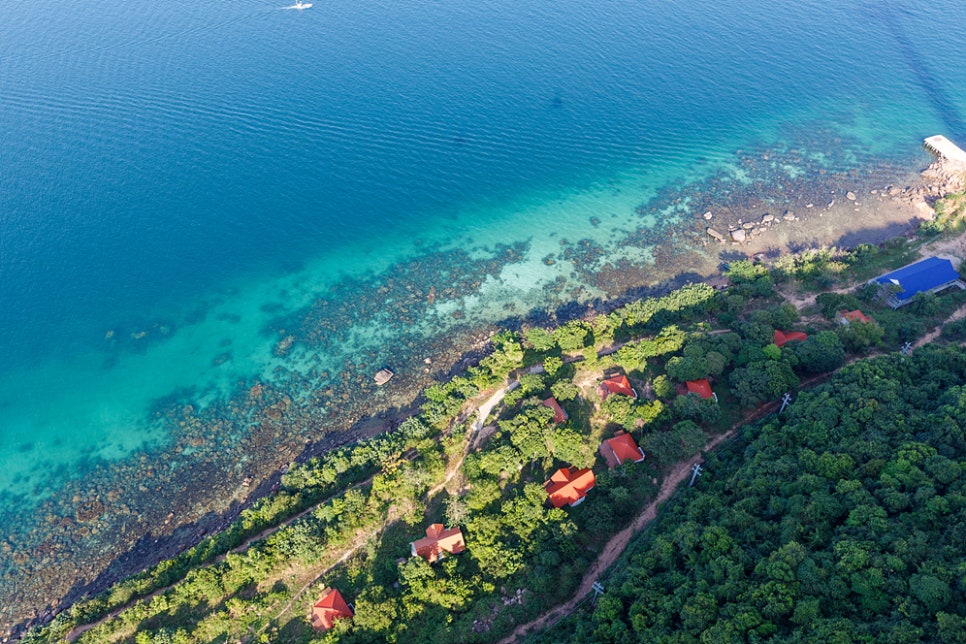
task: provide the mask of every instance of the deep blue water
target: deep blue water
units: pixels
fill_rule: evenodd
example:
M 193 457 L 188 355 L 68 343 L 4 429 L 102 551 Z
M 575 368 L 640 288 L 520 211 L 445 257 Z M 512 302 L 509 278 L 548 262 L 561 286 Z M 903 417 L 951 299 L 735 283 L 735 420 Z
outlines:
M 273 367 L 266 309 L 308 302 L 341 276 L 372 274 L 441 245 L 492 247 L 495 243 L 526 239 L 538 247 L 549 228 L 587 237 L 607 235 L 587 222 L 595 212 L 631 228 L 635 207 L 662 189 L 735 162 L 736 149 L 779 144 L 788 128 L 838 129 L 856 165 L 913 157 L 922 137 L 941 132 L 966 144 L 966 29 L 966 5 L 959 1 L 728 2 L 494 0 L 490 2 L 318 0 L 309 11 L 282 10 L 287 1 L 5 0 L 0 16 L 0 441 L 5 471 L 0 490 L 40 498 L 81 470 L 85 457 L 122 458 L 140 445 L 165 443 L 146 413 L 154 401 L 184 387 L 226 393 L 230 383 Z M 499 320 L 493 288 L 476 299 L 476 321 Z M 230 367 L 212 366 L 212 357 L 229 344 L 235 348 Z M 506 282 L 506 293 L 519 292 L 532 274 L 525 272 Z
M 6 2 L 2 18 L 3 246 L 5 357 L 36 353 L 78 332 L 90 334 L 119 317 L 136 317 L 159 301 L 170 305 L 248 270 L 281 268 L 337 246 L 437 218 L 474 202 L 496 203 L 538 190 L 567 191 L 627 166 L 666 164 L 697 149 L 712 157 L 730 152 L 723 144 L 756 135 L 762 124 L 816 110 L 863 106 L 906 121 L 902 131 L 889 122 L 869 137 L 889 149 L 943 126 L 944 117 L 962 123 L 963 34 L 945 33 L 939 48 L 928 30 L 964 13 L 959 3 L 832 3 L 509 2 L 322 2 L 306 12 L 279 11 L 280 2 L 55 2 Z M 920 59 L 909 59 L 889 24 L 898 23 Z M 937 114 L 937 104 L 958 114 Z

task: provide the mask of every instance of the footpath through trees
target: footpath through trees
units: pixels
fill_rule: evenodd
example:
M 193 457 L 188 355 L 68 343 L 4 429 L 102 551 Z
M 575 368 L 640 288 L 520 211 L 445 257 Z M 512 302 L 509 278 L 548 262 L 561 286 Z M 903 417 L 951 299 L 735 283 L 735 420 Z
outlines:
M 499 641 L 499 644 L 511 644 L 531 632 L 551 627 L 558 621 L 572 612 L 592 590 L 594 584 L 607 569 L 611 567 L 623 553 L 632 537 L 640 531 L 657 517 L 660 506 L 672 497 L 686 478 L 694 465 L 704 462 L 703 454 L 712 451 L 722 443 L 734 437 L 739 428 L 764 417 L 778 409 L 781 401 L 776 401 L 765 405 L 747 415 L 726 432 L 713 437 L 702 449 L 700 453 L 672 467 L 663 480 L 657 497 L 645 507 L 632 523 L 612 537 L 584 576 L 578 589 L 570 600 L 548 611 L 530 622 L 517 626 L 511 634 Z M 810 386 L 826 380 L 828 376 L 811 378 L 802 386 Z

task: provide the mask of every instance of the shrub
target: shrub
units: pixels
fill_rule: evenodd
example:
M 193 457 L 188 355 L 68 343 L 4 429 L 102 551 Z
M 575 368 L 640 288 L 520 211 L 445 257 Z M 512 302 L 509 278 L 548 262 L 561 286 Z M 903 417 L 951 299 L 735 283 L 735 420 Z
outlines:
M 950 340 L 959 341 L 966 339 L 966 318 L 965 318 L 945 324 L 942 330 L 942 337 Z
M 845 350 L 838 336 L 834 331 L 823 331 L 808 338 L 802 342 L 793 343 L 791 349 L 796 355 L 803 370 L 809 373 L 822 373 L 834 370 L 841 366 L 845 360 Z
M 706 442 L 707 436 L 698 425 L 688 419 L 676 424 L 669 430 L 651 432 L 643 437 L 641 444 L 648 458 L 652 460 L 661 466 L 666 466 L 689 457 L 699 452 Z
M 863 352 L 870 348 L 881 344 L 884 334 L 882 327 L 875 323 L 863 323 L 859 322 L 841 326 L 835 331 L 841 343 L 847 351 L 854 353 Z
M 747 367 L 736 369 L 729 378 L 733 393 L 741 405 L 750 407 L 767 400 L 776 398 L 786 392 L 798 386 L 799 380 L 787 362 L 769 360 L 751 363 Z
M 561 358 L 557 356 L 549 356 L 544 360 L 543 365 L 544 369 L 548 376 L 553 377 L 563 365 L 563 362 Z
M 589 330 L 580 320 L 573 320 L 557 328 L 554 332 L 554 337 L 561 350 L 565 352 L 575 352 L 585 348 Z
M 525 333 L 525 337 L 526 341 L 531 348 L 538 352 L 547 352 L 554 348 L 556 343 L 553 334 L 542 328 L 538 327 L 528 329 Z
M 550 389 L 553 396 L 559 401 L 565 401 L 575 399 L 579 394 L 579 389 L 572 381 L 566 380 L 562 380 L 552 384 Z
M 713 398 L 709 399 L 704 399 L 694 393 L 682 396 L 677 396 L 674 401 L 673 406 L 674 412 L 677 417 L 705 424 L 715 423 L 720 418 L 720 408 L 717 402 Z
M 653 381 L 653 388 L 655 395 L 659 398 L 667 399 L 674 395 L 675 389 L 669 378 L 665 375 L 658 375 Z
M 704 357 L 696 357 L 681 356 L 672 358 L 667 362 L 666 369 L 669 377 L 679 381 L 684 381 L 693 380 L 706 377 L 708 374 L 708 365 Z

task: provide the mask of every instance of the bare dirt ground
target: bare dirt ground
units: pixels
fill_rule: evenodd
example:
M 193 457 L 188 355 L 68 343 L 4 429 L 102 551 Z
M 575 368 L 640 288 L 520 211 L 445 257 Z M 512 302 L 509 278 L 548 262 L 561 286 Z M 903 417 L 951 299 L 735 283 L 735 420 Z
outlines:
M 811 305 L 815 304 L 818 293 L 799 294 L 789 290 L 776 288 L 780 295 L 789 302 L 793 304 L 799 311 Z M 850 285 L 836 289 L 833 289 L 825 292 L 830 292 L 842 294 L 849 293 L 855 289 L 855 285 Z

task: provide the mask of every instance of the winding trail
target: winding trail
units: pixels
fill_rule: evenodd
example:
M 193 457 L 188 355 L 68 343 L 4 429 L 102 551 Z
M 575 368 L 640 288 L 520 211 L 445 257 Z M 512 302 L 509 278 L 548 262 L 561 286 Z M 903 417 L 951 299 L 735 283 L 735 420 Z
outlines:
M 680 484 L 687 478 L 692 466 L 703 461 L 702 455 L 698 454 L 688 460 L 676 464 L 663 480 L 658 495 L 634 520 L 631 524 L 616 534 L 609 540 L 601 553 L 585 574 L 578 589 L 570 600 L 545 613 L 531 622 L 519 626 L 509 635 L 501 640 L 498 644 L 511 644 L 530 632 L 543 629 L 551 626 L 574 610 L 577 605 L 592 589 L 593 585 L 598 579 L 617 559 L 624 551 L 631 538 L 647 524 L 657 517 L 659 506 L 669 499 L 675 492 Z M 726 433 L 716 436 L 703 447 L 702 452 L 710 451 L 722 442 L 735 435 L 736 429 L 731 429 Z
M 197 569 L 212 567 L 224 561 L 227 555 L 245 552 L 256 542 L 264 539 L 312 512 L 325 503 L 330 501 L 336 496 L 344 494 L 348 491 L 371 484 L 375 474 L 366 479 L 358 482 L 342 491 L 325 498 L 321 501 L 273 526 L 269 527 L 250 537 L 237 546 L 201 565 Z M 170 590 L 184 581 L 183 577 L 170 584 L 156 589 L 148 594 L 136 597 L 99 618 L 95 621 L 75 627 L 64 639 L 68 642 L 74 642 L 85 632 L 115 618 L 123 612 L 138 602 L 147 601 Z M 343 561 L 358 548 L 358 544 L 344 554 L 332 567 Z M 411 459 L 416 453 L 405 455 Z
M 740 427 L 759 419 L 778 409 L 780 400 L 766 405 L 748 414 L 724 433 L 714 437 L 704 446 L 699 454 L 674 466 L 664 478 L 656 498 L 644 508 L 631 524 L 613 536 L 585 574 L 577 591 L 571 599 L 527 623 L 517 626 L 511 634 L 500 640 L 499 644 L 512 644 L 520 638 L 534 631 L 550 627 L 573 610 L 592 589 L 593 585 L 624 551 L 632 537 L 657 517 L 660 505 L 667 501 L 687 477 L 693 465 L 704 461 L 702 454 L 711 451 L 723 442 L 733 437 Z M 519 386 L 519 380 L 513 380 L 493 393 L 481 404 L 470 408 L 467 414 L 476 414 L 477 418 L 471 426 L 464 450 L 459 459 L 448 466 L 445 478 L 426 493 L 428 499 L 443 489 L 458 473 L 467 454 L 475 448 L 486 420 L 507 393 Z M 174 583 L 132 600 L 90 623 L 75 627 L 64 639 L 68 642 L 74 642 L 85 632 L 117 616 L 137 602 L 149 600 L 171 589 L 184 579 L 180 579 Z M 244 552 L 254 543 L 264 539 L 308 514 L 333 497 L 328 498 L 249 538 L 227 552 L 232 553 Z M 276 616 L 275 620 L 286 613 L 311 585 L 334 568 L 343 563 L 367 542 L 366 538 L 359 539 L 343 552 L 341 556 L 297 592 Z M 966 318 L 966 303 L 933 330 L 918 340 L 914 345 L 918 347 L 937 339 L 946 323 Z M 814 303 L 814 296 L 804 298 L 786 293 L 780 294 L 799 308 Z M 830 378 L 832 374 L 821 374 L 801 383 L 800 390 Z M 619 342 L 604 348 L 598 354 L 599 358 L 615 352 L 626 342 Z M 373 475 L 336 494 L 370 484 Z M 222 562 L 227 553 L 215 557 L 201 567 L 208 567 Z M 527 373 L 543 373 L 543 366 L 538 364 L 528 368 Z M 583 361 L 583 356 L 568 356 L 564 362 Z M 872 356 L 853 357 L 847 364 Z M 852 287 L 842 287 L 834 292 L 848 292 Z M 407 453 L 404 458 L 413 458 L 415 453 Z M 720 330 L 711 333 L 727 332 Z
M 945 325 L 949 323 L 957 321 L 966 317 L 966 304 L 964 304 L 955 311 L 944 321 L 934 329 L 920 338 L 914 343 L 913 347 L 919 347 L 931 342 L 938 338 L 941 334 Z
M 477 416 L 472 426 L 466 449 L 460 459 L 448 467 L 447 474 L 443 481 L 429 490 L 427 496 L 432 497 L 447 485 L 459 470 L 466 455 L 472 448 L 474 440 L 492 411 L 503 399 L 506 394 L 518 386 L 519 382 L 515 380 L 506 386 L 497 390 L 474 410 Z M 267 528 L 248 538 L 242 543 L 225 553 L 214 558 L 202 567 L 208 567 L 216 565 L 224 561 L 226 554 L 244 552 L 254 543 L 268 537 L 314 511 L 333 497 L 327 498 L 273 526 Z M 180 579 L 169 585 L 159 588 L 146 595 L 138 597 L 118 607 L 94 621 L 74 628 L 64 639 L 68 642 L 74 642 L 84 633 L 107 621 L 114 619 L 138 601 L 148 601 L 172 588 L 184 580 Z M 309 588 L 323 576 L 339 565 L 343 563 L 363 546 L 368 539 L 360 539 L 344 550 L 341 556 L 305 585 L 290 599 L 275 618 L 283 616 L 305 592 Z M 343 494 L 347 491 L 371 484 L 374 476 L 371 476 L 332 496 Z M 415 456 L 414 452 L 403 455 L 409 459 Z M 531 372 L 536 372 L 537 368 L 531 368 Z M 393 518 L 389 516 L 387 523 Z
M 592 589 L 593 585 L 608 568 L 622 555 L 633 536 L 656 518 L 661 505 L 669 499 L 688 476 L 693 465 L 704 461 L 703 454 L 712 451 L 722 443 L 735 436 L 739 428 L 764 417 L 778 409 L 781 401 L 773 401 L 747 414 L 726 432 L 714 437 L 705 444 L 700 453 L 673 466 L 664 478 L 656 498 L 644 508 L 631 524 L 613 536 L 607 543 L 601 553 L 585 574 L 580 585 L 572 598 L 527 623 L 517 626 L 511 634 L 500 640 L 498 644 L 512 644 L 522 637 L 536 631 L 551 627 L 562 618 L 570 614 Z M 828 376 L 823 374 L 812 378 L 802 383 L 802 387 L 824 381 Z
M 460 458 L 449 465 L 444 479 L 426 492 L 425 497 L 430 499 L 443 489 L 458 473 L 466 456 L 471 450 L 477 433 L 482 429 L 486 419 L 492 411 L 503 399 L 506 393 L 516 388 L 520 382 L 515 380 L 508 385 L 497 390 L 483 403 L 474 409 L 478 418 L 473 424 Z M 367 535 L 354 541 L 352 546 L 346 549 L 339 558 L 302 586 L 273 618 L 267 621 L 264 626 L 244 641 L 252 641 L 265 630 L 267 626 L 283 617 L 300 600 L 307 590 L 327 574 L 347 560 L 369 541 L 372 535 Z M 317 505 L 276 527 L 265 531 L 245 544 L 265 537 L 318 507 Z M 390 523 L 397 517 L 387 516 L 384 526 Z M 365 482 L 371 482 L 371 477 Z

